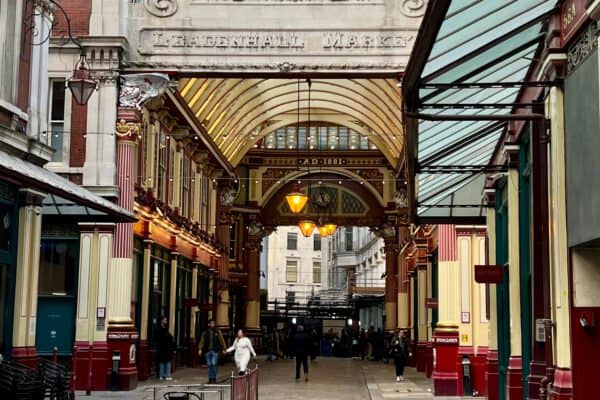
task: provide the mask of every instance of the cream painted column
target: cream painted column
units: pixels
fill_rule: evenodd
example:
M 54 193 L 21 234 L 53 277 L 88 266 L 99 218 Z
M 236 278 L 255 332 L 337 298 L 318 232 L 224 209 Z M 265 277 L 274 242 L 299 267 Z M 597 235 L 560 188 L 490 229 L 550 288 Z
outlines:
M 397 296 L 397 327 L 406 329 L 409 325 L 409 302 L 407 277 L 407 267 L 406 256 L 403 252 L 399 257 L 398 265 Z
M 489 200 L 489 196 L 491 193 L 495 197 L 495 189 L 485 189 L 488 200 L 485 202 L 488 206 L 486 213 L 488 250 L 488 263 L 491 265 L 495 265 L 496 261 L 496 220 L 495 203 Z M 489 296 L 490 312 L 488 324 L 488 347 L 490 351 L 497 351 L 498 347 L 497 327 L 498 322 L 497 307 L 496 288 L 496 284 L 489 284 Z
M 427 267 L 426 272 L 427 279 L 426 286 L 426 298 L 433 298 L 433 291 L 432 272 L 433 266 L 430 255 L 428 255 Z M 433 337 L 433 330 L 432 326 L 433 316 L 431 309 L 427 308 L 426 311 L 427 317 L 426 321 L 427 327 L 427 341 L 431 341 Z
M 76 342 L 90 345 L 94 342 L 105 342 L 107 329 L 105 321 L 105 317 L 97 318 L 100 308 L 106 317 L 107 299 L 108 273 L 112 247 L 114 223 L 91 224 L 83 223 L 80 226 L 80 256 L 78 290 L 76 326 Z
M 173 336 L 175 333 L 175 318 L 176 310 L 177 288 L 177 281 L 178 259 L 179 253 L 175 252 L 171 252 L 170 277 L 170 287 L 169 308 L 168 323 L 169 331 Z
M 200 264 L 195 262 L 193 265 L 192 278 L 191 297 L 197 299 L 198 299 L 198 275 Z M 193 306 L 190 309 L 190 338 L 195 341 L 196 335 L 196 310 Z
M 181 161 L 182 159 L 181 146 L 180 142 L 177 142 L 176 149 L 174 153 L 173 166 L 173 176 L 172 189 L 173 193 L 172 202 L 172 207 L 181 209 L 181 191 L 183 179 L 181 175 L 182 174 Z
M 438 282 L 438 325 L 443 324 L 458 325 L 460 318 L 460 304 L 459 300 L 460 274 L 459 264 L 457 258 L 456 231 L 454 225 L 438 225 L 438 232 L 439 245 Z
M 20 204 L 18 218 L 18 226 L 16 276 L 15 289 L 14 310 L 13 324 L 12 355 L 15 359 L 31 358 L 36 356 L 35 344 L 38 286 L 40 251 L 42 217 L 41 208 L 41 203 L 46 194 L 30 189 L 19 189 Z
M 509 166 L 507 188 L 508 220 L 508 264 L 509 292 L 509 307 L 510 337 L 511 357 L 521 357 L 522 353 L 521 322 L 520 267 L 520 247 L 519 224 L 519 190 L 518 145 L 505 145 L 504 151 L 509 160 Z
M 570 305 L 569 274 L 568 267 L 569 263 L 567 242 L 566 197 L 565 185 L 566 180 L 564 110 L 564 95 L 562 90 L 557 87 L 551 87 L 546 103 L 546 112 L 550 120 L 551 139 L 549 143 L 549 154 L 550 158 L 549 171 L 550 248 L 551 254 L 550 261 L 553 319 L 556 328 L 553 342 L 554 350 L 554 360 L 558 369 L 571 369 Z

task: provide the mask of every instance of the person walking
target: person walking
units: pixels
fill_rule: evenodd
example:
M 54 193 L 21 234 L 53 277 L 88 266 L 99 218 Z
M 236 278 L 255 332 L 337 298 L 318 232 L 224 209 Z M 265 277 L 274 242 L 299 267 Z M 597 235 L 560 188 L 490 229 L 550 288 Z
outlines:
M 226 347 L 224 339 L 220 330 L 215 327 L 215 322 L 211 319 L 209 322 L 208 329 L 202 333 L 199 345 L 198 355 L 200 356 L 205 355 L 208 368 L 208 374 L 209 384 L 216 383 L 218 359 L 219 359 L 219 353 L 223 351 Z
M 294 355 L 296 359 L 296 373 L 295 378 L 297 382 L 300 378 L 300 367 L 302 364 L 304 375 L 305 380 L 307 383 L 309 379 L 308 376 L 309 369 L 308 362 L 308 357 L 310 353 L 311 341 L 310 336 L 304 331 L 304 327 L 302 325 L 298 325 L 296 334 L 292 337 L 291 341 L 292 349 Z
M 249 338 L 245 337 L 243 330 L 239 329 L 237 333 L 237 336 L 232 346 L 226 349 L 227 353 L 235 352 L 234 354 L 234 358 L 239 375 L 243 375 L 246 373 L 251 356 L 252 357 L 256 357 L 256 353 Z
M 396 381 L 399 382 L 404 380 L 403 374 L 406 362 L 409 355 L 409 350 L 408 341 L 405 335 L 404 330 L 398 330 L 396 336 L 392 340 L 390 347 L 390 357 L 394 360 L 396 375 Z
M 159 366 L 159 380 L 172 380 L 171 373 L 171 363 L 173 358 L 174 342 L 173 337 L 170 333 L 167 326 L 168 322 L 167 318 L 162 316 L 160 325 L 157 330 L 156 337 L 157 351 L 157 355 Z

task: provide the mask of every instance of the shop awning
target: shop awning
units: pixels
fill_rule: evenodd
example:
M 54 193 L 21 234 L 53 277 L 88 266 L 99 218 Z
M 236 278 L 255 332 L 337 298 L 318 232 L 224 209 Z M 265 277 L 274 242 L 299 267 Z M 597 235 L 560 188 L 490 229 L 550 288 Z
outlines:
M 100 221 L 126 222 L 136 222 L 135 216 L 130 212 L 76 184 L 48 170 L 7 153 L 0 151 L 0 175 L 9 178 L 27 186 L 49 195 L 44 202 L 43 209 L 45 215 L 76 215 L 92 217 L 90 221 L 96 216 Z
M 412 215 L 421 222 L 447 221 L 456 223 L 483 220 L 482 190 L 485 183 L 485 174 L 502 172 L 503 167 L 491 164 L 493 155 L 506 132 L 508 122 L 516 113 L 531 115 L 531 104 L 518 104 L 519 93 L 527 85 L 544 85 L 544 82 L 525 82 L 544 36 L 547 19 L 556 6 L 557 0 L 487 1 L 482 0 L 430 0 L 417 40 L 417 46 L 409 62 L 403 83 L 403 96 L 406 102 L 405 116 L 413 121 L 407 124 L 407 153 L 409 164 L 411 195 Z

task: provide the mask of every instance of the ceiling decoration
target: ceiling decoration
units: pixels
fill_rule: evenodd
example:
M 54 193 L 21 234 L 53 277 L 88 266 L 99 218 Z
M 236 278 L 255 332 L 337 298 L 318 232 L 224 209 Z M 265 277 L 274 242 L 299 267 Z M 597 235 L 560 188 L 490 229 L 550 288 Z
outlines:
M 202 126 L 231 163 L 236 166 L 250 149 L 263 137 L 280 128 L 297 123 L 298 96 L 296 79 L 282 79 L 187 78 L 179 80 L 179 92 Z M 394 79 L 312 79 L 311 119 L 316 122 L 322 122 L 344 126 L 366 136 L 386 157 L 392 165 L 397 165 L 402 151 L 403 139 L 400 92 Z M 308 118 L 308 89 L 303 85 L 300 94 L 300 122 L 305 123 Z

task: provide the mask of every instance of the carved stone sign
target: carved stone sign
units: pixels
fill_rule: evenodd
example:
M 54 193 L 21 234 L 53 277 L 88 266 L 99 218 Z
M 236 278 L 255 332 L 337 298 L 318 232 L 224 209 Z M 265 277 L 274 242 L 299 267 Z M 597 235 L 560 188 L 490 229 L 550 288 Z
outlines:
M 397 73 L 405 67 L 416 37 L 420 19 L 426 7 L 425 0 L 242 0 L 144 0 L 143 7 L 130 4 L 129 37 L 132 51 L 126 56 L 125 67 L 147 71 L 151 70 L 201 72 L 272 72 L 276 70 L 291 72 L 315 71 L 336 72 L 364 71 Z
M 167 28 L 143 28 L 140 34 L 141 54 L 148 55 L 182 53 L 189 55 L 214 55 L 225 54 L 246 55 L 267 54 L 290 55 L 328 55 L 338 53 L 356 53 L 369 54 L 369 50 L 377 50 L 377 54 L 409 54 L 415 38 L 414 32 L 382 31 L 327 31 L 323 32 L 309 31 L 270 31 L 260 32 L 242 31 L 238 32 L 222 31 L 204 31 L 195 29 Z

